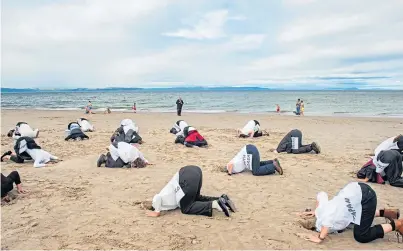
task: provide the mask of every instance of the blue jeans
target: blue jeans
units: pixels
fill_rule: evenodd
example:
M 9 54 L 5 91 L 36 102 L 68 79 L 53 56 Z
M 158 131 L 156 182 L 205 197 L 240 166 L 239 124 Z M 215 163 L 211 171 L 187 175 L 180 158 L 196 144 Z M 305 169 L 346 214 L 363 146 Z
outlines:
M 264 161 L 260 161 L 260 155 L 258 149 L 253 145 L 247 145 L 246 148 L 247 153 L 252 155 L 252 174 L 256 176 L 260 176 L 274 174 L 276 170 L 272 160 Z

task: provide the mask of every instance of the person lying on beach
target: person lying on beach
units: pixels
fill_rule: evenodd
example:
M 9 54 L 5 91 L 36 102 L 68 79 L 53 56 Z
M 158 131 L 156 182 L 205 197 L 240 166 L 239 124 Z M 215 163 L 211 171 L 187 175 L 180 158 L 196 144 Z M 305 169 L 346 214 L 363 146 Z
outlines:
M 302 234 L 298 234 L 298 236 L 315 243 L 320 243 L 325 240 L 328 234 L 343 231 L 352 223 L 354 226 L 354 238 L 357 242 L 366 243 L 373 241 L 380 238 L 384 238 L 384 234 L 394 231 L 401 234 L 403 233 L 403 219 L 399 220 L 400 212 L 398 209 L 385 209 L 377 210 L 377 197 L 375 191 L 368 185 L 364 183 L 352 182 L 344 187 L 332 200 L 328 200 L 328 195 L 324 192 L 318 193 L 317 198 L 316 210 L 312 212 L 309 211 L 299 214 L 303 217 L 316 217 L 315 229 L 319 234 L 310 235 Z M 391 221 L 387 224 L 379 224 L 372 226 L 375 217 L 385 217 Z
M 15 183 L 17 188 L 17 192 L 24 195 L 25 191 L 22 187 L 22 186 L 19 173 L 16 171 L 12 171 L 7 177 L 2 174 L 4 173 L 1 173 L 1 200 L 6 202 L 10 202 L 10 197 L 9 199 L 8 193 L 14 189 L 13 184 Z
M 281 140 L 281 141 L 278 146 L 277 149 L 271 149 L 271 151 L 278 153 L 284 152 L 296 154 L 307 153 L 314 151 L 318 155 L 321 151 L 319 145 L 315 142 L 312 143 L 308 145 L 302 145 L 302 133 L 299 129 L 295 129 L 291 131 Z
M 235 204 L 230 200 L 228 196 L 224 194 L 220 197 L 210 197 L 201 195 L 200 193 L 202 186 L 202 170 L 197 166 L 186 166 L 181 168 L 158 194 L 153 197 L 151 211 L 148 211 L 148 216 L 155 217 L 160 216 L 162 211 L 174 210 L 180 207 L 182 214 L 197 215 L 201 215 L 211 217 L 213 213 L 213 209 L 224 213 L 227 217 L 231 217 L 229 211 L 236 212 Z
M 170 133 L 175 134 L 177 136 L 181 135 L 184 136 L 183 134 L 184 128 L 190 126 L 183 120 L 178 120 L 173 126 L 170 131 Z
M 59 158 L 45 151 L 38 145 L 36 143 L 32 138 L 26 137 L 20 137 L 16 142 L 14 147 L 15 153 L 11 151 L 4 153 L 1 157 L 1 162 L 10 160 L 16 163 L 25 163 L 23 161 L 34 160 L 34 167 L 38 168 L 39 167 L 44 167 L 48 163 L 58 162 Z
M 207 141 L 204 138 L 194 127 L 188 126 L 183 129 L 183 137 L 180 133 L 177 137 L 175 141 L 175 144 L 179 143 L 184 145 L 187 147 L 207 147 L 208 145 Z
M 66 130 L 67 134 L 65 141 L 67 141 L 71 139 L 74 140 L 78 141 L 86 139 L 90 139 L 89 138 L 86 134 L 83 133 L 79 124 L 75 122 L 72 122 L 68 124 L 68 130 Z
M 94 126 L 90 123 L 90 121 L 84 118 L 79 118 L 78 120 L 77 118 L 77 123 L 78 123 L 80 127 L 83 132 L 91 132 L 95 131 L 95 130 Z
M 108 150 L 107 155 L 101 154 L 97 162 L 97 167 L 101 167 L 105 163 L 105 167 L 112 168 L 120 168 L 124 167 L 139 168 L 143 168 L 151 164 L 145 159 L 143 155 L 135 145 L 136 144 L 131 144 L 124 142 L 117 142 L 119 143 L 114 143 L 109 146 Z
M 278 159 L 263 161 L 260 160 L 260 155 L 258 149 L 253 145 L 245 145 L 241 150 L 226 166 L 223 170 L 230 175 L 243 172 L 247 170 L 251 171 L 253 175 L 258 176 L 269 175 L 273 174 L 277 171 L 281 175 L 283 175 L 283 170 Z
M 111 143 L 118 142 L 135 143 L 140 144 L 144 143 L 141 136 L 138 134 L 139 130 L 138 126 L 131 120 L 129 119 L 125 119 L 121 121 L 120 126 L 115 131 L 111 138 Z
M 16 128 L 11 129 L 7 134 L 8 137 L 12 137 L 16 140 L 20 137 L 24 137 L 37 138 L 39 134 L 39 130 L 37 129 L 33 129 L 25 122 L 18 122 L 15 127 Z
M 391 186 L 399 187 L 403 187 L 403 179 L 402 175 L 403 171 L 402 156 L 398 151 L 394 150 L 385 150 L 387 151 L 382 151 L 377 155 L 376 159 L 372 159 L 372 165 L 375 166 L 375 171 L 377 175 L 381 176 L 381 180 L 378 176 L 376 176 L 377 180 L 388 181 Z
M 242 138 L 249 138 L 265 136 L 269 136 L 269 133 L 260 130 L 260 123 L 256 120 L 250 120 L 242 129 L 238 129 L 237 132 L 238 136 Z

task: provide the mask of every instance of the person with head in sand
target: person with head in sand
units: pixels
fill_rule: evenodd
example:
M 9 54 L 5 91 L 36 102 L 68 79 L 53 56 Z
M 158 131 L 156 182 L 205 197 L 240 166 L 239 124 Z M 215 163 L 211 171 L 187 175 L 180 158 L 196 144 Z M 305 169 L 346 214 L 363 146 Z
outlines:
M 121 121 L 120 126 L 115 131 L 111 138 L 111 143 L 117 142 L 136 143 L 140 144 L 144 143 L 141 136 L 138 134 L 139 130 L 138 126 L 130 119 L 125 119 Z
M 18 122 L 15 127 L 15 128 L 10 130 L 7 135 L 8 137 L 12 137 L 16 140 L 20 137 L 24 137 L 37 138 L 39 134 L 39 130 L 37 129 L 33 129 L 25 122 Z
M 180 132 L 175 140 L 175 144 L 179 143 L 184 145 L 187 147 L 207 147 L 208 145 L 207 141 L 204 138 L 195 128 L 191 126 L 188 126 L 183 129 L 183 136 Z
M 388 150 L 382 151 L 376 156 L 376 159 L 373 159 L 373 165 L 375 165 L 375 172 L 381 176 L 383 180 L 388 181 L 391 186 L 399 187 L 403 187 L 403 179 L 402 175 L 403 171 L 402 155 L 398 151 L 394 150 Z
M 296 154 L 307 153 L 314 151 L 318 155 L 321 151 L 319 145 L 315 142 L 312 143 L 308 145 L 302 145 L 302 133 L 299 129 L 295 129 L 291 131 L 281 140 L 281 141 L 278 146 L 277 149 L 271 149 L 272 152 L 279 153 L 284 152 Z
M 299 236 L 312 242 L 319 243 L 325 240 L 328 234 L 345 230 L 351 223 L 354 224 L 354 239 L 361 243 L 367 243 L 380 238 L 384 238 L 384 234 L 394 231 L 403 234 L 403 219 L 399 220 L 400 212 L 398 209 L 385 209 L 377 210 L 377 197 L 375 191 L 368 185 L 364 183 L 352 182 L 347 185 L 332 199 L 328 201 L 328 196 L 324 191 L 317 194 L 317 206 L 315 211 L 302 213 L 301 216 L 307 216 L 316 217 L 316 221 L 315 226 L 316 230 L 320 234 L 310 235 L 299 234 Z M 390 223 L 384 224 L 379 224 L 372 226 L 375 217 L 384 217 L 390 220 Z
M 85 134 L 83 132 L 80 126 L 77 122 L 72 122 L 68 124 L 67 136 L 65 139 L 65 141 L 72 140 L 81 141 L 79 140 L 89 139 L 89 137 Z
M 277 171 L 281 175 L 283 174 L 283 170 L 278 159 L 271 160 L 265 161 L 261 161 L 259 152 L 256 146 L 252 145 L 245 145 L 241 150 L 226 166 L 226 167 L 222 169 L 230 175 L 243 172 L 247 170 L 251 171 L 253 175 L 258 176 L 269 175 L 273 174 Z
M 224 213 L 227 217 L 231 216 L 229 211 L 235 212 L 236 210 L 234 203 L 230 200 L 228 196 L 224 194 L 220 197 L 210 197 L 201 195 L 200 192 L 202 185 L 202 172 L 199 166 L 185 166 L 180 169 L 163 189 L 158 194 L 153 197 L 151 211 L 147 212 L 148 216 L 156 217 L 160 216 L 162 211 L 174 210 L 180 207 L 182 214 L 199 215 L 207 216 L 211 217 L 213 213 L 213 209 Z
M 242 129 L 238 129 L 237 132 L 240 138 L 249 138 L 265 136 L 269 136 L 269 133 L 260 130 L 260 123 L 256 120 L 250 120 Z
M 13 184 L 15 183 L 17 188 L 17 192 L 21 194 L 25 193 L 24 188 L 23 190 L 19 174 L 17 171 L 12 171 L 7 177 L 2 174 L 4 173 L 1 173 L 1 200 L 6 202 L 10 202 L 10 197 L 9 199 L 8 193 L 13 190 Z
M 105 163 L 105 167 L 114 168 L 130 167 L 133 168 L 143 168 L 149 165 L 151 165 L 148 161 L 135 145 L 136 144 L 131 144 L 124 142 L 115 142 L 109 146 L 107 155 L 101 154 L 97 162 L 97 166 L 100 167 Z
M 170 133 L 175 134 L 177 136 L 181 135 L 184 136 L 183 134 L 184 132 L 184 128 L 190 126 L 183 120 L 178 120 L 173 126 L 170 131 Z
M 32 139 L 28 137 L 20 137 L 16 142 L 14 147 L 15 153 L 11 151 L 4 153 L 1 157 L 1 163 L 5 160 L 10 160 L 16 163 L 24 163 L 25 160 L 34 160 L 34 167 L 44 167 L 48 163 L 56 162 L 60 159 L 45 151 Z
M 90 123 L 90 121 L 85 118 L 79 118 L 78 120 L 77 118 L 77 123 L 78 123 L 80 127 L 83 132 L 91 132 L 95 131 L 95 130 L 94 126 Z
M 394 150 L 403 155 L 403 135 L 397 135 L 399 136 L 389 138 L 381 143 L 374 151 L 375 155 L 373 159 L 376 159 L 378 154 L 382 151 L 390 150 Z

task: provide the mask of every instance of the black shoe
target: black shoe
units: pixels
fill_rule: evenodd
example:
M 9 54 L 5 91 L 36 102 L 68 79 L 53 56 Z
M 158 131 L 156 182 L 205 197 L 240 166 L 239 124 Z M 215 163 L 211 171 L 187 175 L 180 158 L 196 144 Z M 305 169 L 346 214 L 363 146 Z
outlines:
M 3 162 L 3 157 L 13 154 L 12 153 L 11 151 L 8 151 L 4 153 L 1 157 L 1 162 Z
M 224 212 L 227 217 L 230 217 L 230 212 L 228 210 L 227 206 L 224 204 L 226 204 L 226 200 L 224 198 L 220 197 L 218 200 L 218 204 L 221 208 L 223 212 Z
M 320 146 L 315 142 L 314 141 L 311 145 L 312 149 L 317 153 L 315 154 L 319 154 L 321 151 Z
M 106 156 L 103 154 L 101 154 L 97 162 L 97 167 L 101 167 L 102 164 L 106 163 Z
M 221 195 L 221 199 L 222 197 L 225 201 L 225 204 L 231 211 L 235 213 L 237 210 L 234 204 L 226 194 L 222 194 L 224 195 Z

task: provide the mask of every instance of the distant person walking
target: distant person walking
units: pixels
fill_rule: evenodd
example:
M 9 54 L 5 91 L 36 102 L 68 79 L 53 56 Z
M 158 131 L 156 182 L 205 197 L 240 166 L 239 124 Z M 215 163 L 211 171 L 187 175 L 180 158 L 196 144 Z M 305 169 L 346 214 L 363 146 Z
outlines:
M 180 96 L 176 102 L 177 108 L 177 115 L 180 116 L 181 116 L 182 108 L 184 103 L 182 99 L 181 98 Z
M 280 108 L 279 104 L 276 104 L 276 112 L 279 113 L 280 113 Z
M 134 101 L 134 104 L 132 108 L 133 112 L 136 113 L 136 103 Z
M 295 113 L 296 115 L 300 115 L 301 102 L 300 99 L 298 99 L 296 105 L 296 109 Z
M 301 99 L 300 106 L 300 115 L 303 116 L 304 116 L 304 103 Z

